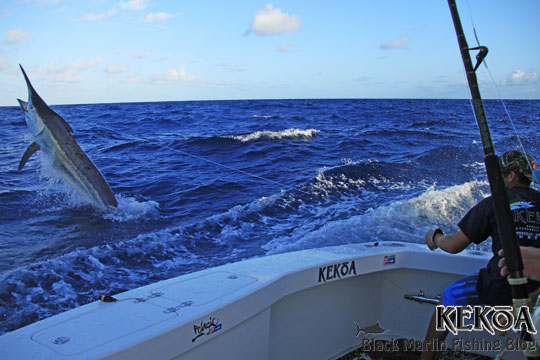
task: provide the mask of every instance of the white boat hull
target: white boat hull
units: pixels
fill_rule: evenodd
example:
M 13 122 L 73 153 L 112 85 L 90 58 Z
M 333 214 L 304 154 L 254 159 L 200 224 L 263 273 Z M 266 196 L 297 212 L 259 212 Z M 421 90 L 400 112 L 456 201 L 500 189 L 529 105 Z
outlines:
M 431 252 L 418 244 L 383 243 L 379 245 L 359 244 L 302 251 L 252 259 L 192 273 L 115 295 L 119 301 L 110 303 L 97 301 L 35 323 L 0 337 L 0 359 L 204 359 L 218 357 L 222 359 L 332 359 L 344 354 L 373 338 L 395 339 L 403 338 L 423 340 L 434 306 L 404 299 L 404 295 L 424 292 L 426 296 L 434 297 L 455 280 L 479 270 L 489 260 L 489 254 L 468 252 L 463 255 L 449 255 L 439 251 Z M 357 334 L 356 324 L 363 329 L 379 323 L 386 332 L 379 334 Z M 498 340 L 485 333 L 464 334 L 491 341 Z

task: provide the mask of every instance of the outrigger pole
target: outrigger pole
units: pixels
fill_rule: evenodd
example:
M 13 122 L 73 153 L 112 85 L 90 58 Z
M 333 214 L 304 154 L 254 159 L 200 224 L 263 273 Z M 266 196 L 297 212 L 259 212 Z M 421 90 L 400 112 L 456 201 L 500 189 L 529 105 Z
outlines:
M 448 0 L 449 5 L 452 16 L 472 98 L 474 111 L 481 136 L 485 155 L 484 160 L 492 195 L 497 223 L 506 262 L 510 275 L 508 279 L 512 289 L 514 309 L 518 309 L 523 306 L 532 306 L 528 293 L 527 280 L 523 274 L 523 263 L 513 222 L 508 197 L 502 175 L 499 158 L 495 153 L 479 89 L 475 72 L 488 52 L 487 47 L 481 46 L 474 48 L 469 48 L 464 34 L 455 0 Z M 479 50 L 476 66 L 473 68 L 469 50 Z M 521 331 L 525 341 L 533 341 L 527 332 Z M 524 353 L 529 358 L 537 358 L 538 354 Z

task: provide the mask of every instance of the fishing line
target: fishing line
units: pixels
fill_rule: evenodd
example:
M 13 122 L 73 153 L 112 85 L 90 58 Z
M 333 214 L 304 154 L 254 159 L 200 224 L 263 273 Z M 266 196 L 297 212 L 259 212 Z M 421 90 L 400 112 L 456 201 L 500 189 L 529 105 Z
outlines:
M 254 178 L 276 185 L 280 186 L 282 192 L 289 192 L 296 191 L 303 194 L 309 196 L 313 195 L 301 189 L 295 188 L 288 188 L 287 190 L 287 185 L 255 174 L 214 161 L 201 156 L 196 155 L 179 149 L 173 148 L 167 145 L 160 144 L 156 141 L 148 140 L 132 135 L 121 134 L 121 135 L 129 140 L 133 140 L 138 141 L 145 143 L 153 143 L 158 145 L 159 147 L 167 149 L 173 152 L 179 153 L 183 155 L 188 156 L 201 161 L 209 163 L 215 166 L 219 167 L 236 172 Z M 100 125 L 100 127 L 113 133 L 120 134 L 120 132 Z M 293 210 L 297 210 L 290 205 L 291 204 L 284 203 L 285 207 L 289 207 Z M 330 202 L 333 202 L 337 204 L 337 202 L 330 199 L 326 199 Z
M 133 140 L 145 143 L 152 143 L 156 144 L 160 147 L 200 160 L 211 164 L 249 176 L 261 180 L 278 185 L 281 187 L 285 187 L 288 186 L 279 182 L 262 177 L 258 175 L 253 174 L 240 169 L 236 168 L 220 163 L 214 161 L 200 156 L 189 153 L 185 151 L 173 148 L 167 145 L 163 145 L 156 142 L 158 141 L 147 140 L 133 135 L 126 136 L 122 133 L 121 135 L 128 138 L 129 140 Z M 114 133 L 120 134 L 120 132 L 100 125 L 100 127 Z M 305 194 L 310 194 L 298 189 L 291 189 L 301 192 Z
M 158 146 L 183 155 L 191 157 L 200 161 L 206 162 L 218 167 L 220 167 L 232 171 L 276 185 L 280 186 L 283 193 L 290 193 L 295 191 L 309 197 L 313 197 L 313 194 L 298 188 L 288 188 L 286 184 L 273 180 L 236 168 L 212 160 L 204 157 L 187 152 L 183 150 L 177 149 L 170 146 L 161 144 L 154 140 L 149 140 L 133 135 L 128 135 L 102 125 L 99 125 L 99 127 L 110 132 L 132 141 L 138 141 L 144 143 L 153 143 L 158 145 Z M 391 218 L 386 218 L 387 221 L 410 228 L 417 229 L 417 227 Z M 283 202 L 284 206 L 296 211 L 297 209 L 290 204 Z M 341 202 L 327 198 L 326 201 L 333 204 L 340 204 Z M 403 231 L 404 232 L 412 237 L 420 236 L 419 235 Z
M 488 66 L 487 61 L 483 59 L 483 63 L 485 67 L 493 85 L 495 89 L 499 100 L 509 120 L 517 139 L 520 148 L 523 153 L 528 154 L 526 151 L 512 118 L 507 108 L 495 79 Z M 470 19 L 473 30 L 474 36 L 478 47 L 481 47 L 480 42 L 476 30 L 473 17 L 472 12 L 469 1 L 467 0 L 467 7 L 468 5 Z M 525 156 L 530 169 L 534 177 L 534 168 L 530 162 L 528 156 Z M 472 99 L 471 104 L 472 106 Z
M 494 87 L 498 95 L 500 103 L 501 103 L 506 114 L 509 120 L 517 139 L 520 148 L 523 153 L 527 154 L 516 127 L 503 99 L 499 89 L 491 72 L 486 62 L 484 61 L 485 68 L 486 68 L 491 80 Z M 530 169 L 534 174 L 534 169 L 527 156 L 525 156 Z

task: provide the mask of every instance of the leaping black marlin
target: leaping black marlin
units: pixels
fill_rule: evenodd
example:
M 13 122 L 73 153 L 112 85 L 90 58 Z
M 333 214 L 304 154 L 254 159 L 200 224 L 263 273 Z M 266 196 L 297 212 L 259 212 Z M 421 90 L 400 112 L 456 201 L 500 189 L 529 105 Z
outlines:
M 32 154 L 39 150 L 43 150 L 52 160 L 53 168 L 80 194 L 89 202 L 100 207 L 117 206 L 117 201 L 108 184 L 102 175 L 86 154 L 80 147 L 72 136 L 73 131 L 69 124 L 46 104 L 36 92 L 22 66 L 20 66 L 28 88 L 28 103 L 18 99 L 25 116 L 26 123 L 35 140 L 24 153 L 19 165 L 20 171 Z

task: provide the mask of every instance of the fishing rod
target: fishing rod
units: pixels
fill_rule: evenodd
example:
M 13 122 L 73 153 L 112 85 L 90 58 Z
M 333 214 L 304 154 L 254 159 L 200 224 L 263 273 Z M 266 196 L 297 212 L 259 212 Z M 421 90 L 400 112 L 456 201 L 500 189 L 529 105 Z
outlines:
M 500 164 L 499 158 L 495 152 L 477 81 L 476 71 L 488 53 L 487 47 L 481 46 L 469 48 L 465 37 L 455 0 L 448 0 L 461 54 L 465 69 L 473 103 L 473 107 L 482 140 L 485 157 L 484 161 L 492 195 L 496 219 L 502 246 L 506 260 L 506 264 L 510 274 L 508 280 L 512 290 L 514 310 L 525 306 L 532 307 L 532 303 L 529 297 L 527 286 L 527 279 L 523 274 L 523 262 L 520 251 L 518 238 L 516 234 Z M 476 58 L 477 64 L 473 67 L 470 55 L 470 50 L 479 50 Z M 525 357 L 535 359 L 540 357 L 538 353 L 524 351 Z M 522 335 L 525 341 L 532 341 L 530 334 L 522 330 Z

